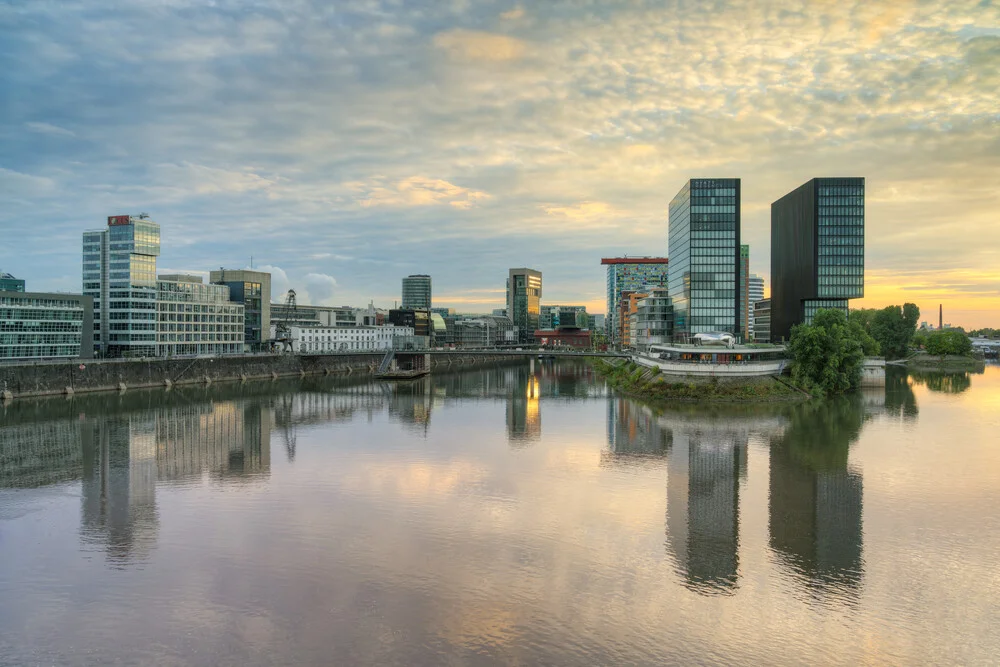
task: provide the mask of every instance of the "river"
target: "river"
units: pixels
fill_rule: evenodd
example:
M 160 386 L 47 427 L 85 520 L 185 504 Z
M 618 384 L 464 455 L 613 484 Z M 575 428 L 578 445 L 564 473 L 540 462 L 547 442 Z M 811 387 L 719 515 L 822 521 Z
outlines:
M 886 387 L 837 401 L 758 406 L 681 404 L 654 410 L 612 393 L 584 362 L 542 362 L 445 374 L 396 385 L 360 379 L 319 379 L 15 401 L 0 408 L 0 665 L 308 665 L 996 664 L 1000 644 L 1000 366 L 978 374 L 911 374 L 891 368 Z

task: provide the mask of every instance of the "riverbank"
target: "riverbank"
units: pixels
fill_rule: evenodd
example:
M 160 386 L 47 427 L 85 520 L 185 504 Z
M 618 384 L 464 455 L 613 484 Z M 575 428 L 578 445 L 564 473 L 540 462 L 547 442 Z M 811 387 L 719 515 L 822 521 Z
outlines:
M 659 373 L 658 369 L 641 366 L 629 360 L 620 359 L 608 360 L 598 359 L 593 363 L 600 375 L 619 392 L 646 401 L 656 402 L 671 401 L 683 401 L 734 402 L 745 403 L 807 400 L 811 396 L 780 379 L 770 376 L 735 378 L 688 377 L 682 380 Z
M 985 367 L 985 360 L 973 357 L 953 355 L 937 356 L 924 353 L 919 353 L 907 359 L 905 364 L 908 368 L 920 370 L 961 371 L 982 371 Z
M 206 385 L 221 382 L 271 381 L 283 378 L 317 375 L 358 375 L 374 376 L 385 353 L 367 353 L 319 355 L 252 355 L 189 359 L 149 359 L 79 360 L 18 365 L 0 365 L 0 397 L 6 399 L 92 392 L 125 391 L 129 389 L 158 387 L 165 388 L 182 385 Z M 519 361 L 508 356 L 485 354 L 454 355 L 429 355 L 428 368 L 435 369 L 470 367 Z

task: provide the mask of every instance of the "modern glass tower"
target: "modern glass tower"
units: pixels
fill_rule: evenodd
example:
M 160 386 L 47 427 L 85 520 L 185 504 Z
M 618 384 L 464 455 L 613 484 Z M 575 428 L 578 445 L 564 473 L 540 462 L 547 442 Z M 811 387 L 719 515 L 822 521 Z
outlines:
M 740 318 L 740 331 L 744 341 L 749 341 L 751 333 L 751 318 L 749 312 L 751 308 L 749 289 L 749 274 L 750 246 L 745 244 L 740 246 L 739 281 L 739 288 L 740 306 L 739 310 Z
M 645 287 L 666 287 L 668 283 L 668 259 L 664 257 L 623 257 L 621 258 L 602 258 L 601 263 L 607 266 L 607 288 L 606 333 L 611 344 L 623 344 L 623 332 L 622 311 L 623 302 L 627 301 L 627 294 L 641 291 Z
M 25 281 L 22 279 L 18 279 L 8 273 L 0 272 L 0 291 L 11 292 L 26 292 Z
M 402 309 L 423 310 L 428 310 L 431 308 L 432 296 L 432 285 L 431 276 L 419 274 L 405 277 L 402 280 Z
M 94 298 L 94 349 L 97 356 L 117 357 L 124 356 L 154 356 L 156 352 L 157 326 L 157 292 L 156 259 L 160 252 L 160 227 L 145 214 L 137 216 L 124 215 L 108 216 L 107 229 L 83 232 L 83 293 Z
M 507 314 L 517 329 L 519 342 L 524 343 L 534 342 L 534 332 L 539 328 L 540 310 L 540 305 L 542 293 L 542 273 L 533 269 L 523 268 L 510 268 L 507 284 Z
M 674 341 L 687 342 L 695 333 L 728 332 L 739 336 L 740 327 L 738 282 L 740 261 L 740 219 L 741 179 L 690 179 L 670 202 L 668 241 L 669 246 L 668 287 L 674 310 Z
M 865 217 L 864 212 L 865 178 L 814 178 L 772 204 L 771 211 L 771 312 L 772 322 L 771 341 L 776 342 L 789 339 L 793 324 L 810 322 L 818 309 L 835 308 L 847 312 L 849 299 L 864 297 L 864 245 Z

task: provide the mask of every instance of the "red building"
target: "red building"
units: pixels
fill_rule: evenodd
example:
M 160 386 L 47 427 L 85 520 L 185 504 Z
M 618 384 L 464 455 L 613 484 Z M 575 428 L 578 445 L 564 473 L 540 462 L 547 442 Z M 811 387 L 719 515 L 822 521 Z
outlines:
M 578 329 L 564 328 L 553 330 L 535 330 L 534 336 L 537 343 L 543 347 L 552 348 L 558 347 L 580 349 L 589 349 L 592 343 L 591 332 L 585 329 Z

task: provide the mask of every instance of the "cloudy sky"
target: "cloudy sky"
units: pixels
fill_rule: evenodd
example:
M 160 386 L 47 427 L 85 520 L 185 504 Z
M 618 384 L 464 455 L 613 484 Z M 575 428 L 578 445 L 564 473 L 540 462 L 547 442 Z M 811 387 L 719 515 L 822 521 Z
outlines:
M 744 237 L 752 246 L 752 271 L 769 274 L 769 203 L 813 176 L 865 176 L 868 180 L 866 306 L 916 301 L 930 320 L 943 301 L 947 320 L 968 326 L 1000 325 L 1000 5 L 990 0 L 643 1 L 551 0 L 532 2 L 458 0 L 15 0 L 0 7 L 0 268 L 29 280 L 29 290 L 80 290 L 80 231 L 104 226 L 107 214 L 148 212 L 162 227 L 161 273 L 254 265 L 272 267 L 277 291 L 291 286 L 314 302 L 392 306 L 404 274 L 431 273 L 437 305 L 479 312 L 501 306 L 507 268 L 526 265 L 543 271 L 545 303 L 586 303 L 595 313 L 605 310 L 602 256 L 665 254 L 668 201 L 689 177 L 742 177 Z

